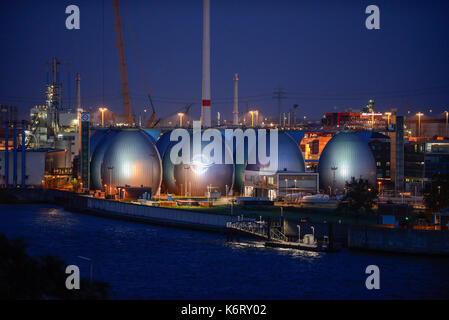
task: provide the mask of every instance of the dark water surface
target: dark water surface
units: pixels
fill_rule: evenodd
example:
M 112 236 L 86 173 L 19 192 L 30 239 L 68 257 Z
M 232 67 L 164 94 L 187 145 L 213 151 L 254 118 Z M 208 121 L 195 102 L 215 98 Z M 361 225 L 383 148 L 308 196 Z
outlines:
M 29 253 L 34 256 L 45 254 L 57 255 L 69 263 L 80 266 L 82 277 L 89 277 L 89 264 L 78 258 L 80 255 L 94 259 L 94 279 L 108 282 L 112 288 L 112 297 L 118 299 L 349 299 L 370 299 L 385 298 L 408 299 L 449 298 L 449 259 L 346 251 L 330 254 L 264 248 L 262 243 L 227 243 L 224 236 L 107 219 L 65 211 L 61 208 L 49 205 L 0 205 L 0 233 L 4 233 L 9 237 L 24 237 L 29 246 Z M 365 285 L 365 268 L 372 264 L 379 266 L 381 274 L 380 280 L 381 290 L 366 290 Z

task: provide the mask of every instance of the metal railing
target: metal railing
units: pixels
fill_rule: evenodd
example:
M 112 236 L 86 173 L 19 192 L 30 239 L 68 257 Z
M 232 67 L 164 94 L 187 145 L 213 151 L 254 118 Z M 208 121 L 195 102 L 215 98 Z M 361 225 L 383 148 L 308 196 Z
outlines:
M 229 222 L 225 225 L 229 228 L 238 230 L 249 233 L 269 239 L 268 232 L 268 224 L 264 221 L 238 221 L 234 222 Z M 272 223 L 270 230 L 270 238 L 273 240 L 282 241 L 286 241 L 289 239 L 282 232 L 280 223 Z

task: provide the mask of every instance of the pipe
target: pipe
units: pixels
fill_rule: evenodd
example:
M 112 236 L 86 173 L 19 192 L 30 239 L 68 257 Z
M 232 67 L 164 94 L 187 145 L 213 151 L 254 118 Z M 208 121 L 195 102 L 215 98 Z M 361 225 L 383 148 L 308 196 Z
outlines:
M 211 127 L 211 99 L 210 76 L 210 0 L 203 0 L 203 36 L 202 59 L 202 104 L 201 120 L 202 126 L 207 127 Z
M 239 114 L 238 107 L 238 79 L 239 81 L 238 75 L 239 74 L 235 73 L 234 78 L 234 100 L 233 119 L 233 125 L 237 125 L 239 124 L 238 119 L 238 112 Z
M 5 121 L 5 187 L 8 187 L 9 185 L 9 149 L 8 151 L 9 145 L 9 120 Z
M 22 188 L 25 188 L 26 184 L 26 147 L 25 140 L 26 136 L 25 134 L 26 124 L 25 120 L 22 120 L 22 143 L 21 154 L 22 158 L 21 163 L 22 168 L 21 169 L 21 173 L 22 179 L 21 177 L 22 183 Z
M 16 187 L 17 185 L 17 155 L 18 157 L 17 150 L 17 121 L 14 121 L 13 124 L 13 187 Z

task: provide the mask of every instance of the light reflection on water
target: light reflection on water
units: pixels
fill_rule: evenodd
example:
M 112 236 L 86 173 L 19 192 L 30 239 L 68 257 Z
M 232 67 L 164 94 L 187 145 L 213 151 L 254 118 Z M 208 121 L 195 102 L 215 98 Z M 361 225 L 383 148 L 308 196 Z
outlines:
M 69 264 L 80 265 L 82 275 L 88 275 L 88 264 L 78 259 L 79 255 L 94 259 L 94 278 L 108 282 L 112 286 L 114 299 L 161 299 L 165 298 L 194 299 L 338 299 L 351 298 L 358 299 L 387 298 L 449 298 L 448 259 L 387 255 L 346 251 L 330 254 L 279 248 L 265 248 L 262 242 L 226 242 L 226 238 L 220 235 L 168 228 L 107 219 L 69 212 L 53 206 L 33 205 L 0 205 L 0 231 L 10 237 L 23 236 L 30 245 L 29 253 L 33 255 L 52 254 L 60 256 Z M 369 291 L 365 289 L 365 267 L 370 264 L 379 265 L 381 272 L 381 291 Z

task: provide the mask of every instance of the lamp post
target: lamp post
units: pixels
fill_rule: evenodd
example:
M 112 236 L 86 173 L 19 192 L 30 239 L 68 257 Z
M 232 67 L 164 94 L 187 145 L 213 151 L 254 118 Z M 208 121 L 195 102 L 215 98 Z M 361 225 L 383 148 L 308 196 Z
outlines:
M 302 242 L 301 241 L 301 228 L 299 224 L 297 225 L 298 231 L 298 243 Z
M 424 114 L 420 112 L 419 111 L 416 115 L 418 116 L 418 137 L 421 137 L 421 116 L 425 115 Z
M 287 198 L 288 194 L 288 179 L 284 179 L 285 183 L 285 195 Z
M 185 190 L 185 197 L 187 197 L 188 190 L 187 177 L 187 170 L 191 168 L 190 167 L 189 165 L 184 165 L 184 171 L 185 175 L 184 173 Z
M 178 113 L 177 115 L 179 116 L 180 126 L 182 129 L 182 121 L 184 114 L 185 113 Z
M 108 110 L 109 109 L 105 108 L 101 107 L 103 108 L 99 108 L 100 113 L 101 111 L 102 119 L 102 127 L 104 127 L 104 112 Z
M 153 170 L 153 161 L 151 161 L 151 191 L 152 195 L 151 196 L 153 195 L 154 188 L 153 181 L 154 183 Z M 150 158 L 155 159 L 156 159 L 156 158 L 155 154 L 149 154 Z
M 449 112 L 448 111 L 444 111 L 446 118 L 446 137 L 447 137 L 449 136 L 448 131 L 448 116 Z
M 382 182 L 380 181 L 376 182 L 378 183 L 378 191 L 380 197 L 381 192 L 381 188 Z
M 114 168 L 113 166 L 110 166 L 106 168 L 109 170 L 109 195 L 112 195 L 112 171 Z
M 385 112 L 385 115 L 387 115 L 387 125 L 391 124 L 390 123 L 390 117 L 392 113 L 390 112 Z
M 314 232 L 315 230 L 313 226 L 311 226 L 312 231 L 312 235 L 314 239 Z
M 331 169 L 333 174 L 332 187 L 330 194 L 331 197 L 332 195 L 332 191 L 335 195 L 335 191 L 336 177 L 336 170 L 338 170 L 338 167 L 336 166 L 332 166 Z

